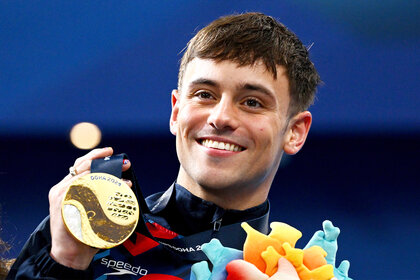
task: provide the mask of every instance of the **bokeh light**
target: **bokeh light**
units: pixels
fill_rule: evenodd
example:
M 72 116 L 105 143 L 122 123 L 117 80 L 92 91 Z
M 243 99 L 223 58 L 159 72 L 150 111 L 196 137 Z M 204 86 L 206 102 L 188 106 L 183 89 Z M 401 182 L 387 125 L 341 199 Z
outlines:
M 98 126 L 92 123 L 86 122 L 82 122 L 73 126 L 70 132 L 70 139 L 73 145 L 80 149 L 91 149 L 96 147 L 100 143 L 101 139 L 101 132 Z

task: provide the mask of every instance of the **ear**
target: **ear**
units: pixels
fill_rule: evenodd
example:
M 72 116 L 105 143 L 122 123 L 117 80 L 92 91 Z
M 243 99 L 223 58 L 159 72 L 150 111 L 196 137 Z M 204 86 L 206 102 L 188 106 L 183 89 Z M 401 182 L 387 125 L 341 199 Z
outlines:
M 177 129 L 177 119 L 179 108 L 179 95 L 178 90 L 174 89 L 171 94 L 171 98 L 172 110 L 170 118 L 170 130 L 173 135 L 176 135 Z
M 293 155 L 297 153 L 303 146 L 307 137 L 312 121 L 312 116 L 309 111 L 305 111 L 299 113 L 293 117 L 290 121 L 287 129 L 285 143 L 283 148 L 286 154 Z

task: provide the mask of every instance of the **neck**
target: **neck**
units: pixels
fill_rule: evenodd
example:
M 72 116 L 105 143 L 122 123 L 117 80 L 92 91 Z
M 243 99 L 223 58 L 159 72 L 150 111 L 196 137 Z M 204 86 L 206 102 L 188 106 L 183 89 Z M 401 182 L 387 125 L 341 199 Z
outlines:
M 198 183 L 189 176 L 188 176 L 181 166 L 177 179 L 177 182 L 194 195 L 202 199 L 213 203 L 224 209 L 243 210 L 259 205 L 267 200 L 270 183 L 268 186 L 260 186 L 256 187 L 248 186 L 244 186 L 244 184 L 239 184 L 237 185 L 220 187 L 216 186 L 209 186 Z

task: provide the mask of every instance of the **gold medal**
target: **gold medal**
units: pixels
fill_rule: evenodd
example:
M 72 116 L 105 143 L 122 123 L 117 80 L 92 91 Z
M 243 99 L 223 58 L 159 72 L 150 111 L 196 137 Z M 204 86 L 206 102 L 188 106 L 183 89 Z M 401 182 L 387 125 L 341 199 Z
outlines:
M 106 249 L 114 247 L 122 243 L 132 234 L 136 227 L 139 217 L 139 206 L 134 193 L 129 186 L 120 179 L 112 175 L 104 173 L 91 173 L 79 178 L 72 183 L 67 192 L 62 203 L 62 215 L 65 225 L 71 234 L 77 239 L 83 243 L 92 247 L 102 249 Z

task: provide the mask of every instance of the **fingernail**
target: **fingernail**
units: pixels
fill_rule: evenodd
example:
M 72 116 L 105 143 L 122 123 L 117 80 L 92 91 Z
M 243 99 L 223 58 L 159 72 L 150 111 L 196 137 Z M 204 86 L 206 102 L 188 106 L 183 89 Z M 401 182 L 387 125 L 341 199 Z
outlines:
M 124 159 L 123 161 L 123 165 L 124 165 L 128 164 L 129 160 L 128 159 Z

